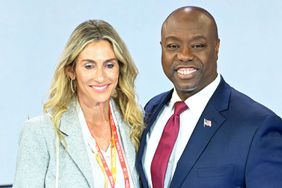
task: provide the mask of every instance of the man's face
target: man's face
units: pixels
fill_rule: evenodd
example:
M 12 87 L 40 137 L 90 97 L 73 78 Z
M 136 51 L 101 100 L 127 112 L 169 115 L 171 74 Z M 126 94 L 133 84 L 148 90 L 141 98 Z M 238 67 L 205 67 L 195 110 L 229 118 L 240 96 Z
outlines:
M 217 63 L 219 44 L 219 40 L 215 34 L 216 30 L 211 19 L 199 11 L 191 11 L 189 12 L 185 11 L 177 12 L 169 18 L 163 26 L 161 43 L 162 49 L 162 64 L 164 72 L 174 85 L 178 94 L 182 100 L 186 100 L 189 97 L 198 92 L 214 80 L 217 75 Z

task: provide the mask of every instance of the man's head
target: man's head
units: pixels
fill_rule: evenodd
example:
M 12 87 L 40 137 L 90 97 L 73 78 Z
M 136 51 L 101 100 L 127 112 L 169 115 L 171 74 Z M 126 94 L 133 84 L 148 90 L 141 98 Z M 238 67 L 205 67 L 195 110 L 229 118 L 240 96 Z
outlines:
M 217 63 L 220 41 L 218 37 L 217 28 L 215 21 L 211 14 L 199 7 L 182 7 L 171 13 L 164 22 L 162 26 L 161 36 L 162 56 L 162 64 L 164 72 L 174 85 L 178 94 L 182 100 L 184 100 L 198 92 L 212 82 L 217 77 Z

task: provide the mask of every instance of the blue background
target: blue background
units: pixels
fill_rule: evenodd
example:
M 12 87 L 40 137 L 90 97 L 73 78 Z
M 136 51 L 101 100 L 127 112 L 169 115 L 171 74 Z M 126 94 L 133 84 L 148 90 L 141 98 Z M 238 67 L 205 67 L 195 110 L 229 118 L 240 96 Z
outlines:
M 205 8 L 212 13 L 217 21 L 221 43 L 218 65 L 219 71 L 228 83 L 274 111 L 281 117 L 282 113 L 282 79 L 281 72 L 282 46 L 282 0 L 239 0 L 235 1 L 227 0 L 214 0 L 166 1 L 144 0 L 140 1 L 128 0 L 63 0 L 51 1 L 29 0 L 24 1 L 18 0 L 2 0 L 0 7 L 0 92 L 0 184 L 11 183 L 13 182 L 15 172 L 18 137 L 23 125 L 24 120 L 42 113 L 42 106 L 47 98 L 51 79 L 59 57 L 71 33 L 78 24 L 89 19 L 104 19 L 114 26 L 126 43 L 139 69 L 139 74 L 136 85 L 140 102 L 143 107 L 148 99 L 162 91 L 170 89 L 172 85 L 166 78 L 162 71 L 160 60 L 161 50 L 159 42 L 161 24 L 171 11 L 185 5 L 193 5 Z

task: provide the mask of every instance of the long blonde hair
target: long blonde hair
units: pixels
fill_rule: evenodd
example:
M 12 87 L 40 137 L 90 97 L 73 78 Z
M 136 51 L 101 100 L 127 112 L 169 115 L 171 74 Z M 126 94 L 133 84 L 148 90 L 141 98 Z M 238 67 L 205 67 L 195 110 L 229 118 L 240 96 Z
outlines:
M 94 41 L 101 40 L 107 40 L 112 44 L 114 52 L 118 60 L 120 69 L 119 70 L 119 80 L 116 89 L 116 93 L 113 97 L 119 108 L 123 119 L 129 126 L 131 131 L 130 133 L 130 137 L 137 151 L 139 145 L 139 141 L 143 128 L 143 115 L 140 106 L 137 102 L 135 87 L 135 81 L 138 71 L 129 53 L 125 44 L 113 27 L 105 21 L 99 20 L 88 20 L 77 26 L 71 35 L 67 43 L 55 72 L 51 85 L 49 97 L 48 101 L 44 105 L 44 112 L 50 112 L 53 123 L 57 131 L 57 134 L 59 134 L 58 130 L 61 117 L 67 108 L 73 97 L 76 97 L 76 93 L 72 92 L 70 81 L 70 79 L 67 75 L 67 68 L 71 66 L 75 66 L 76 59 L 86 45 Z M 63 135 L 58 135 L 61 140 Z

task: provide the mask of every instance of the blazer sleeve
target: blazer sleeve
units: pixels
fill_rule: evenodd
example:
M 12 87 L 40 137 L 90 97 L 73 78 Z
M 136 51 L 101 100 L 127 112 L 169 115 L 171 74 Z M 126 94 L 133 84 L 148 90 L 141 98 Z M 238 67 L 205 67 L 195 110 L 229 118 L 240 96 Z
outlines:
M 42 127 L 38 121 L 28 120 L 25 124 L 20 136 L 19 143 L 19 147 L 17 157 L 16 172 L 14 186 L 16 188 L 44 188 L 45 177 L 48 165 L 49 156 L 45 139 L 44 139 Z
M 282 187 L 282 122 L 281 118 L 275 115 L 272 115 L 265 118 L 264 122 L 259 127 L 253 139 L 252 145 L 250 149 L 249 155 L 246 168 L 246 188 L 275 188 Z

